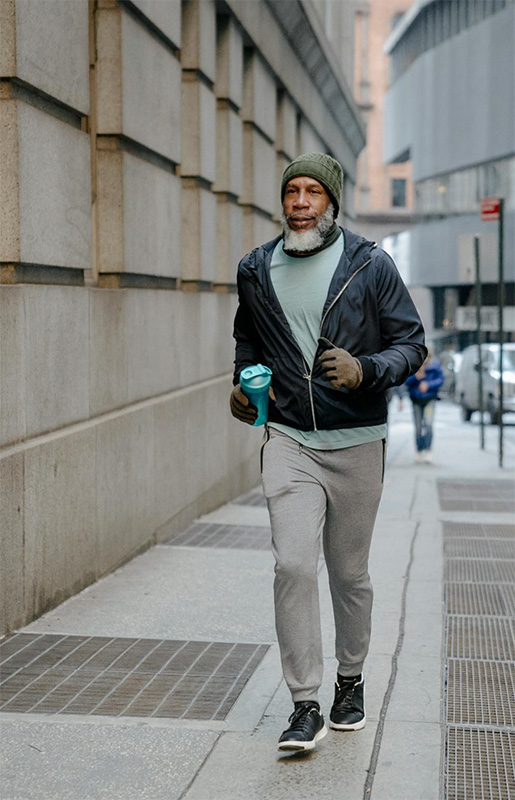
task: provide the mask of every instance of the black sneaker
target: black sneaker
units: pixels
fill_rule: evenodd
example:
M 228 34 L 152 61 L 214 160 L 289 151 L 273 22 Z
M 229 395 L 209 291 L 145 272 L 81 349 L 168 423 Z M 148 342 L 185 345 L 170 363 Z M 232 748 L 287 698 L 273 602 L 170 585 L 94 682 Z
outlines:
M 364 680 L 363 675 L 351 678 L 344 678 L 338 674 L 335 686 L 335 697 L 333 705 L 330 712 L 330 728 L 338 730 L 357 730 L 361 729 L 365 726 L 366 720 L 364 701 Z
M 294 704 L 295 708 L 293 713 L 288 720 L 290 727 L 281 734 L 278 745 L 279 750 L 305 751 L 314 749 L 317 742 L 327 735 L 328 731 L 321 713 L 319 704 L 313 701 L 301 701 Z

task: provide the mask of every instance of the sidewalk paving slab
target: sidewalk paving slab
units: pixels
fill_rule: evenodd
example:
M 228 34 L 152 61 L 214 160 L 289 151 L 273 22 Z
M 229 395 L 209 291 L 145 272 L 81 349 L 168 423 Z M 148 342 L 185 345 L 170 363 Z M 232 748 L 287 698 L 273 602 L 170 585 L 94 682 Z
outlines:
M 136 725 L 105 725 L 94 722 L 78 725 L 62 716 L 60 721 L 25 721 L 18 715 L 14 721 L 3 721 L 1 741 L 2 777 L 1 798 L 7 800 L 105 800 L 127 800 L 132 797 L 141 800 L 179 800 L 192 778 L 200 768 L 220 735 L 220 731 L 181 729 L 149 726 L 143 723 Z
M 158 545 L 82 592 L 24 629 L 29 632 L 78 632 L 89 635 L 135 636 L 217 640 L 221 641 L 268 642 L 275 640 L 272 593 L 273 558 L 270 552 L 227 549 L 170 547 Z
M 280 755 L 275 752 L 278 734 L 285 726 L 285 717 L 266 716 L 256 732 L 250 736 L 242 737 L 234 733 L 226 733 L 218 741 L 203 769 L 185 796 L 185 800 L 247 800 L 251 798 L 262 798 L 266 800 L 290 800 L 294 798 L 325 798 L 332 800 L 339 798 L 361 799 L 376 727 L 372 724 L 356 734 L 330 732 L 316 751 L 301 755 Z

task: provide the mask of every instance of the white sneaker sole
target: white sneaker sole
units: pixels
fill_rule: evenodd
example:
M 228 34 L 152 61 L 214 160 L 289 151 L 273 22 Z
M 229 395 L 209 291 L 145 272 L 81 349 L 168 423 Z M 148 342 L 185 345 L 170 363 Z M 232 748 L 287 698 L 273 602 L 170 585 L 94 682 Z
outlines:
M 301 742 L 293 740 L 280 742 L 278 745 L 278 751 L 298 751 L 296 752 L 313 750 L 318 742 L 328 734 L 327 726 L 324 723 L 324 726 L 315 736 L 313 740 L 306 742 Z
M 342 724 L 336 723 L 330 720 L 329 723 L 330 728 L 334 730 L 355 731 L 360 730 L 365 727 L 366 721 L 366 714 L 362 720 L 354 724 Z

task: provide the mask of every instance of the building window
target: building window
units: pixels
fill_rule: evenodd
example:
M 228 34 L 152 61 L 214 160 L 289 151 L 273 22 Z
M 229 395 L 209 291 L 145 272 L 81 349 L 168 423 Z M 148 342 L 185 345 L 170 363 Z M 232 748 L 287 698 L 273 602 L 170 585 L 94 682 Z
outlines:
M 406 179 L 400 179 L 394 178 L 391 183 L 392 195 L 392 207 L 406 207 Z

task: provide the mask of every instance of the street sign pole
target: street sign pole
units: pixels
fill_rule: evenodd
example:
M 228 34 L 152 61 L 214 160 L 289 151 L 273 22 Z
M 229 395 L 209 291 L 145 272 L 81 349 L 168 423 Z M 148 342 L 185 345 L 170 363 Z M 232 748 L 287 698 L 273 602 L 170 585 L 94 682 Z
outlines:
M 504 398 L 503 381 L 503 359 L 504 325 L 503 315 L 504 307 L 504 254 L 503 250 L 504 230 L 504 198 L 499 198 L 499 271 L 498 294 L 499 316 L 499 369 L 500 373 L 499 384 L 499 466 L 503 468 L 504 447 L 503 402 Z
M 485 448 L 484 411 L 483 380 L 482 352 L 481 347 L 481 318 L 482 296 L 482 289 L 480 273 L 480 239 L 478 235 L 474 235 L 475 266 L 476 290 L 476 308 L 477 330 L 478 360 L 478 392 L 480 416 L 480 446 L 483 451 Z
M 504 199 L 499 197 L 490 197 L 481 199 L 481 221 L 491 221 L 498 220 L 499 224 L 498 249 L 498 310 L 499 322 L 498 326 L 499 332 L 499 409 L 498 413 L 499 433 L 499 467 L 503 466 L 504 449 L 503 436 L 504 431 L 503 420 L 504 395 L 503 382 L 503 357 L 504 323 L 503 319 L 504 305 L 504 266 L 503 262 L 504 256 L 503 250 L 504 240 Z

